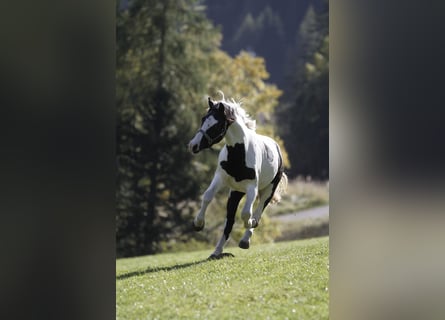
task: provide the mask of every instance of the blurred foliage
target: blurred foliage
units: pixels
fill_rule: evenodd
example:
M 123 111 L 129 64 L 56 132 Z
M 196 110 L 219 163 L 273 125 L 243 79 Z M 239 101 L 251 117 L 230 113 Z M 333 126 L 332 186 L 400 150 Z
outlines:
M 272 217 L 278 215 L 285 214 L 323 205 L 329 205 L 329 183 L 307 179 L 303 179 L 301 176 L 296 179 L 290 180 L 288 184 L 287 192 L 283 195 L 279 204 L 270 206 L 267 209 L 268 215 Z
M 259 131 L 275 136 L 273 113 L 281 93 L 275 86 L 263 82 L 269 77 L 262 59 L 243 52 L 233 59 L 219 49 L 222 34 L 205 18 L 204 9 L 197 0 L 145 0 L 119 6 L 116 21 L 117 52 L 116 67 L 117 136 L 116 237 L 117 256 L 122 257 L 154 253 L 164 250 L 171 240 L 196 243 L 204 243 L 210 240 L 201 234 L 193 233 L 190 226 L 193 214 L 197 211 L 199 197 L 208 185 L 216 165 L 216 150 L 201 153 L 193 158 L 185 146 L 198 128 L 200 118 L 205 111 L 207 95 L 215 96 L 218 89 L 224 91 L 227 97 L 244 97 L 247 111 L 258 117 Z M 223 221 L 225 208 L 219 214 Z
M 195 112 L 206 83 L 206 74 L 200 71 L 200 67 L 208 52 L 218 47 L 221 36 L 205 17 L 196 1 L 151 1 L 135 1 L 127 10 L 120 11 L 117 16 L 117 63 L 116 78 L 117 122 L 117 216 L 116 227 L 118 256 L 126 256 L 159 251 L 158 243 L 170 233 L 179 228 L 195 209 L 189 200 L 198 197 L 198 190 L 205 177 L 200 171 L 190 165 L 191 156 L 187 151 L 185 137 L 191 136 L 196 126 Z
M 269 43 L 272 39 L 273 44 L 279 45 L 284 36 L 283 24 L 279 14 L 273 11 L 269 5 L 266 5 L 260 13 L 255 18 L 249 11 L 246 15 L 239 28 L 233 36 L 231 40 L 234 45 L 241 44 L 248 47 L 255 48 L 267 39 Z M 277 48 L 272 45 L 275 49 Z
M 295 66 L 291 75 L 291 88 L 285 92 L 278 109 L 279 133 L 283 139 L 292 166 L 289 172 L 290 177 L 295 177 L 299 175 L 310 176 L 320 179 L 328 179 L 329 175 L 329 55 L 328 2 L 326 1 L 322 11 L 318 13 L 310 6 L 299 28 L 298 35 L 300 40 L 298 51 L 294 64 Z

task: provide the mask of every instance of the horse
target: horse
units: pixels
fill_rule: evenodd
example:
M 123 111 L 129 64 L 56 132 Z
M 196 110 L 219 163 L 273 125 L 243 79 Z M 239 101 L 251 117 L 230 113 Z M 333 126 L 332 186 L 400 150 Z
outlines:
M 284 171 L 282 156 L 279 145 L 272 138 L 255 133 L 256 124 L 236 100 L 226 101 L 221 91 L 222 100 L 214 101 L 208 96 L 208 109 L 201 122 L 201 126 L 188 145 L 189 151 L 195 154 L 219 142 L 224 138 L 226 143 L 222 148 L 218 157 L 218 165 L 211 182 L 209 186 L 203 195 L 200 209 L 193 221 L 193 228 L 197 231 L 201 231 L 205 224 L 205 213 L 209 204 L 219 190 L 224 186 L 228 186 L 230 190 L 229 194 L 224 231 L 209 259 L 218 259 L 228 254 L 223 254 L 223 249 L 229 238 L 235 220 L 235 216 L 240 200 L 246 195 L 246 200 L 241 212 L 241 216 L 246 230 L 238 246 L 243 249 L 248 249 L 250 245 L 250 239 L 259 223 L 264 210 L 269 203 L 279 202 L 281 194 L 285 192 L 287 185 L 287 177 Z M 258 197 L 258 205 L 253 212 L 253 205 Z

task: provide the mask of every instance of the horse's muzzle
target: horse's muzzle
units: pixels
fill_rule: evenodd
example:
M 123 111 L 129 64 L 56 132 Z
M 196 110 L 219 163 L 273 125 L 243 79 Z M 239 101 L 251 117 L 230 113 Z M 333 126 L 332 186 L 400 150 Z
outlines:
M 194 145 L 191 150 L 192 152 L 196 154 L 197 153 L 200 151 L 199 148 L 199 146 L 198 145 Z
M 199 152 L 200 151 L 199 148 L 199 144 L 192 144 L 191 141 L 188 145 L 188 150 L 193 153 L 195 154 Z

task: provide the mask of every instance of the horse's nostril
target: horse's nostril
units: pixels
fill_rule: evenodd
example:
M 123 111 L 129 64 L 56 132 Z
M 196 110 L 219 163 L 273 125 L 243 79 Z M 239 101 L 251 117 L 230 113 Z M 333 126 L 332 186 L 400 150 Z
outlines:
M 195 154 L 196 153 L 200 150 L 199 149 L 198 145 L 194 145 L 192 148 L 192 150 Z

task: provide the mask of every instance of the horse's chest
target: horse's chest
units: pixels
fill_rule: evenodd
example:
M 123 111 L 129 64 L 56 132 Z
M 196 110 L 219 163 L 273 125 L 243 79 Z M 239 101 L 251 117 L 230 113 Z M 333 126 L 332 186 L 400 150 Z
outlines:
M 227 159 L 220 162 L 221 168 L 230 176 L 234 178 L 237 183 L 244 180 L 251 180 L 256 178 L 255 172 L 254 168 L 248 167 L 246 162 L 246 158 L 245 145 L 237 143 L 233 146 L 226 146 L 227 150 Z

